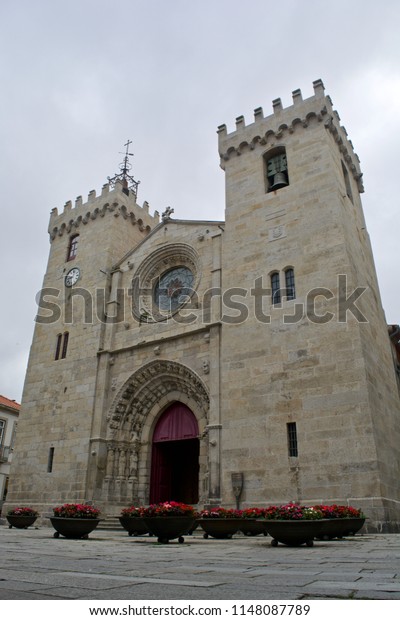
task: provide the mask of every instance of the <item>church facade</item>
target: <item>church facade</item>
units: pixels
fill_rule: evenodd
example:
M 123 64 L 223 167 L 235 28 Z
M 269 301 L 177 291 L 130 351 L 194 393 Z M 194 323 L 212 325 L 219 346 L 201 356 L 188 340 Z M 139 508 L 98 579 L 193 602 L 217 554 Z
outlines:
M 280 99 L 273 100 L 273 113 L 265 117 L 261 107 L 254 110 L 254 121 L 247 126 L 243 117 L 236 118 L 236 129 L 229 134 L 225 125 L 218 127 L 220 162 L 226 178 L 226 221 L 175 220 L 171 209 L 151 215 L 147 203 L 139 207 L 127 167 L 97 195 L 93 190 L 86 201 L 67 202 L 62 212 L 52 209 L 49 228 L 51 247 L 29 360 L 10 480 L 8 504 L 31 504 L 43 512 L 62 502 L 93 502 L 109 514 L 118 515 L 121 507 L 174 499 L 198 505 L 257 506 L 295 501 L 306 503 L 349 503 L 365 510 L 370 531 L 398 531 L 400 526 L 400 400 L 392 354 L 360 198 L 363 188 L 359 160 L 321 81 L 315 81 L 313 96 L 303 100 L 300 90 L 293 91 L 293 105 L 283 109 Z

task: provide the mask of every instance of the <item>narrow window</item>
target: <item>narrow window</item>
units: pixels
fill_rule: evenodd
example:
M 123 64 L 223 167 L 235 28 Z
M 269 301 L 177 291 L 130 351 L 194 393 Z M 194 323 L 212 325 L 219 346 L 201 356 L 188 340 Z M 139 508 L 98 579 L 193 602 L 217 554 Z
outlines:
M 275 191 L 289 185 L 288 169 L 285 147 L 280 147 L 267 154 L 265 157 L 267 187 L 266 188 L 267 192 Z
M 7 462 L 9 455 L 9 447 L 7 447 L 3 444 L 5 437 L 6 420 L 0 420 L 0 464 L 4 462 Z
M 65 359 L 66 358 L 67 350 L 68 346 L 69 334 L 68 332 L 65 332 L 63 336 L 63 344 L 62 348 L 61 359 Z
M 5 430 L 6 424 L 5 420 L 0 419 L 0 446 L 2 445 L 5 433 Z
M 274 272 L 271 276 L 271 287 L 272 303 L 273 305 L 280 304 L 281 300 L 280 281 L 279 273 L 278 272 Z
M 58 360 L 60 356 L 61 347 L 62 339 L 62 334 L 58 334 L 57 337 L 56 347 L 55 354 L 55 360 Z
M 69 243 L 67 255 L 67 261 L 74 260 L 77 254 L 77 249 L 78 245 L 79 235 L 75 235 L 70 238 Z
M 295 291 L 295 285 L 294 270 L 291 268 L 285 270 L 285 279 L 286 295 L 286 299 L 289 300 L 295 299 L 296 296 Z
M 347 169 L 342 160 L 341 164 L 342 166 L 342 170 L 344 178 L 346 190 L 346 194 L 353 203 L 353 198 L 351 188 L 351 186 L 349 174 Z
M 288 449 L 289 457 L 297 457 L 298 455 L 297 433 L 296 422 L 292 422 L 287 424 Z
M 49 451 L 47 468 L 47 472 L 50 473 L 51 473 L 53 468 L 54 452 L 54 447 L 50 447 Z
M 55 355 L 55 360 L 64 359 L 66 358 L 69 338 L 69 332 L 64 332 L 64 334 L 58 334 L 57 337 Z

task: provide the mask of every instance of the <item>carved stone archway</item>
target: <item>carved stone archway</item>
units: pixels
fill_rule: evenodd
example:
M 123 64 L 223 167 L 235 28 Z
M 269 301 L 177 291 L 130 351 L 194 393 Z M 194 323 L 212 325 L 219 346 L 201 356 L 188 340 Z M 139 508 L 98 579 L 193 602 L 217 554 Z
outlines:
M 152 433 L 159 417 L 168 405 L 176 401 L 186 404 L 196 416 L 200 432 L 199 487 L 206 496 L 207 492 L 207 443 L 204 438 L 208 420 L 209 396 L 207 389 L 198 375 L 188 367 L 176 362 L 165 360 L 158 360 L 147 364 L 133 374 L 125 383 L 116 396 L 107 417 L 107 434 L 106 438 L 107 458 L 106 470 L 103 484 L 102 499 L 107 502 L 120 503 L 136 503 L 146 504 L 149 500 L 149 493 Z

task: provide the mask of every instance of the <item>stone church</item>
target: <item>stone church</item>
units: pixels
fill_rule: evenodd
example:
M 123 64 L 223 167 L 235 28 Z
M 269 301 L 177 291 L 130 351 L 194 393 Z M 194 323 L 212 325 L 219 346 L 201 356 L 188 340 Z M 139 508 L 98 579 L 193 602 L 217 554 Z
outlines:
M 400 522 L 400 402 L 395 368 L 360 198 L 363 188 L 359 160 L 321 81 L 314 81 L 314 95 L 304 99 L 299 89 L 293 92 L 293 104 L 286 108 L 275 98 L 271 115 L 258 108 L 249 124 L 239 115 L 234 132 L 221 125 L 218 129 L 219 156 L 226 183 L 226 221 L 176 220 L 171 208 L 151 216 L 148 204 L 137 204 L 137 184 L 130 172 L 128 147 L 120 172 L 105 184 L 99 196 L 92 190 L 86 201 L 67 202 L 61 212 L 53 208 L 49 223 L 50 250 L 26 377 L 7 504 L 33 505 L 43 513 L 62 502 L 93 502 L 107 514 L 118 515 L 121 507 L 173 499 L 197 505 L 251 506 L 294 501 L 350 504 L 366 511 L 369 531 L 398 531 Z

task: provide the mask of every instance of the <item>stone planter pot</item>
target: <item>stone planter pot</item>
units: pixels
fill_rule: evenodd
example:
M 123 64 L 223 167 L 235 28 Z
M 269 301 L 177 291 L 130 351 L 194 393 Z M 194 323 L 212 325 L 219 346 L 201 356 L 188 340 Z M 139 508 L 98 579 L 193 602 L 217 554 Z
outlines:
M 9 524 L 9 530 L 13 527 L 20 529 L 26 529 L 30 526 L 34 524 L 37 518 L 37 516 L 14 515 L 7 515 L 6 518 Z
M 207 538 L 210 536 L 217 539 L 229 539 L 243 527 L 246 521 L 251 521 L 250 519 L 234 518 L 230 518 L 226 519 L 222 518 L 199 518 L 199 523 L 204 531 L 203 537 Z
M 264 520 L 256 519 L 245 519 L 245 524 L 239 529 L 243 534 L 247 536 L 255 536 L 263 534 L 264 536 L 268 535 L 265 522 Z
M 365 518 L 350 517 L 348 518 L 328 519 L 324 520 L 323 526 L 321 531 L 317 538 L 323 540 L 330 540 L 336 538 L 342 538 L 345 536 L 354 535 L 361 529 L 365 522 Z
M 119 517 L 119 520 L 123 528 L 128 531 L 128 536 L 136 536 L 148 534 L 150 533 L 149 530 L 142 517 Z
M 87 539 L 89 534 L 98 526 L 100 519 L 82 518 L 74 518 L 50 517 L 50 521 L 56 532 L 52 535 L 57 539 L 60 535 L 70 539 Z
M 167 543 L 171 540 L 178 538 L 179 544 L 184 542 L 183 534 L 187 534 L 193 529 L 195 522 L 195 516 L 164 516 L 162 517 L 144 517 L 143 520 L 149 531 L 155 536 L 157 536 L 159 543 Z
M 277 546 L 279 542 L 289 546 L 298 546 L 305 544 L 310 547 L 313 546 L 313 539 L 318 537 L 322 530 L 325 520 L 265 520 L 265 525 L 268 533 L 274 539 L 270 542 L 272 546 Z

